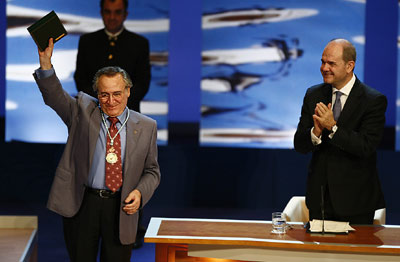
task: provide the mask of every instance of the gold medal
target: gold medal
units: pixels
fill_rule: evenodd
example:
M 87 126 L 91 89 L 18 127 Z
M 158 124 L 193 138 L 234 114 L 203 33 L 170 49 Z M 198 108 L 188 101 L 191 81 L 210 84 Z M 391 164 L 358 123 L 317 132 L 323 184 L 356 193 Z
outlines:
M 106 161 L 111 164 L 113 164 L 117 162 L 118 161 L 118 157 L 117 154 L 111 152 L 109 153 L 108 153 L 106 157 Z
M 116 134 L 112 137 L 105 121 L 104 115 L 103 111 L 101 111 L 101 115 L 103 123 L 103 124 L 107 132 L 107 134 L 110 140 L 110 147 L 108 150 L 106 157 L 106 161 L 111 164 L 113 164 L 117 162 L 118 160 L 118 155 L 115 153 L 116 151 L 114 147 L 113 148 L 114 140 L 118 135 L 122 129 L 123 129 L 126 124 L 128 120 L 130 115 L 130 111 L 128 109 L 126 118 L 124 122 L 121 126 Z

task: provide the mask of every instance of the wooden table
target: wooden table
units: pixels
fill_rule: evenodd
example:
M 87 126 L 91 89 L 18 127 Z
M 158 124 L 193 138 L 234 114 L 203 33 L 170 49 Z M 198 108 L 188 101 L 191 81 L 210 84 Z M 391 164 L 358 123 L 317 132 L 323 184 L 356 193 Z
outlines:
M 35 216 L 0 216 L 0 261 L 4 261 L 37 262 L 37 236 L 38 218 Z
M 271 234 L 271 221 L 231 220 L 197 219 L 151 218 L 145 237 L 145 243 L 156 243 L 156 262 L 191 261 L 275 261 L 284 262 L 305 261 L 309 262 L 332 261 L 400 261 L 400 226 L 352 226 L 357 230 L 346 235 L 334 234 L 308 234 L 301 223 L 290 223 L 292 229 L 288 230 L 286 234 L 281 235 Z

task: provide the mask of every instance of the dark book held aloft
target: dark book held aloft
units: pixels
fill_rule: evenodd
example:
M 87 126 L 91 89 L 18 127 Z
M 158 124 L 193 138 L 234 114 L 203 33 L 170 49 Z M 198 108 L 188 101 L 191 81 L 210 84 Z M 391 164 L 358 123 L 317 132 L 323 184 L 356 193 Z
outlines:
M 47 48 L 49 39 L 53 37 L 54 43 L 61 39 L 68 34 L 64 27 L 57 15 L 54 11 L 52 11 L 27 28 L 33 39 L 37 45 L 40 51 L 44 51 Z

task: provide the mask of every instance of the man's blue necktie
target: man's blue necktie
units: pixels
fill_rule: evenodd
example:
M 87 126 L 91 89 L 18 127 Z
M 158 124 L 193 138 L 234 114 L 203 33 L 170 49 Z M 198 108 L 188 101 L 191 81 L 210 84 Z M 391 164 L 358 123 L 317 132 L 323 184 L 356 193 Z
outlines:
M 343 93 L 339 92 L 341 91 L 336 91 L 336 98 L 333 109 L 333 113 L 335 121 L 337 121 L 341 112 L 342 106 L 341 107 L 341 102 L 340 98 Z

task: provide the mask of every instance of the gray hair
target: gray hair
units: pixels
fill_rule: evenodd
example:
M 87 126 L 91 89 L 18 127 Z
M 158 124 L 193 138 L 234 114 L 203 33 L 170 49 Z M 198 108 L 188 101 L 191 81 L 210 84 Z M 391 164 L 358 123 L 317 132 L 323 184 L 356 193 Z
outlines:
M 92 86 L 94 91 L 97 93 L 98 88 L 98 84 L 100 77 L 104 75 L 110 77 L 112 77 L 118 74 L 120 74 L 123 78 L 124 83 L 125 81 L 125 86 L 126 88 L 130 88 L 133 86 L 131 78 L 125 70 L 119 67 L 115 66 L 110 66 L 108 67 L 104 67 L 97 71 L 93 79 L 93 84 Z

